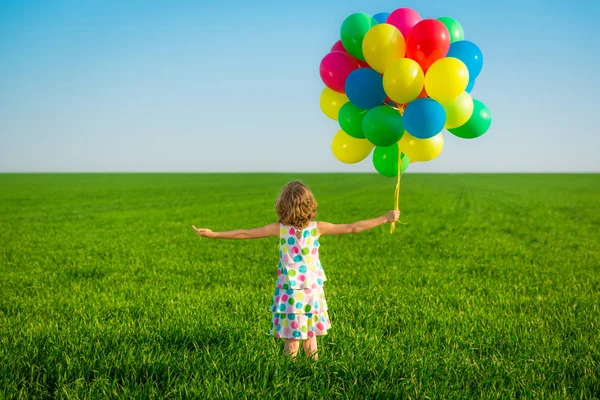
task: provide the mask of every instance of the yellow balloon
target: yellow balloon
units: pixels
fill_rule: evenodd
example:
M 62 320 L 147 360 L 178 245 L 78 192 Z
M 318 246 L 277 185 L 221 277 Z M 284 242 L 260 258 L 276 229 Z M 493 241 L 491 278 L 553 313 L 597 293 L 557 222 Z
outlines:
M 404 57 L 406 48 L 405 41 L 403 35 L 395 26 L 386 23 L 373 26 L 366 34 L 363 40 L 362 48 L 365 59 L 371 67 L 379 73 L 383 73 L 389 65 L 395 60 Z
M 406 58 L 402 58 L 392 62 L 384 72 L 383 81 L 383 85 L 386 93 L 395 103 L 405 104 L 417 98 L 422 91 L 424 83 L 424 74 L 419 64 L 414 60 Z
M 449 57 L 445 57 L 434 62 L 425 75 L 425 88 L 429 96 L 441 103 L 449 101 L 457 97 L 466 89 L 469 82 L 469 73 L 465 64 L 460 59 Z
M 400 150 L 409 157 L 411 161 L 418 161 L 422 162 L 429 161 L 437 157 L 442 151 L 444 144 L 444 139 L 441 132 L 437 134 L 437 135 L 427 139 L 419 139 L 412 136 L 407 132 L 405 131 L 403 136 L 399 142 Z
M 357 139 L 350 136 L 340 129 L 333 138 L 332 147 L 332 151 L 335 157 L 340 161 L 344 163 L 351 164 L 359 162 L 366 158 L 371 152 L 374 145 L 366 139 Z
M 471 117 L 473 113 L 474 105 L 473 100 L 469 93 L 464 92 L 455 98 L 447 102 L 441 103 L 446 113 L 446 119 L 445 128 L 450 129 L 459 127 L 465 124 Z
M 338 120 L 338 114 L 341 107 L 349 100 L 345 94 L 334 91 L 326 87 L 323 90 L 320 97 L 320 107 L 324 114 L 330 118 L 334 120 Z

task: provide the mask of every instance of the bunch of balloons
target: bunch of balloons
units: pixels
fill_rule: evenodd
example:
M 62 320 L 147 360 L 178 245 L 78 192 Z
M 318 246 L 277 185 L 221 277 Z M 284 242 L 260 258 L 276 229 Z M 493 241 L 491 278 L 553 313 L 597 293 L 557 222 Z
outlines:
M 339 122 L 340 128 L 333 140 L 332 151 L 337 159 L 345 163 L 354 163 L 364 160 L 373 150 L 373 163 L 376 170 L 384 176 L 395 176 L 405 170 L 412 161 L 424 162 L 436 158 L 442 150 L 445 141 L 441 132 L 445 129 L 460 138 L 471 139 L 483 135 L 491 126 L 491 113 L 485 104 L 469 95 L 482 69 L 483 59 L 481 51 L 474 43 L 464 40 L 464 32 L 460 23 L 452 18 L 424 19 L 411 8 L 400 8 L 391 13 L 381 13 L 373 16 L 363 13 L 355 13 L 345 19 L 341 28 L 341 38 L 321 61 L 320 74 L 325 86 L 320 99 L 321 109 L 327 116 Z

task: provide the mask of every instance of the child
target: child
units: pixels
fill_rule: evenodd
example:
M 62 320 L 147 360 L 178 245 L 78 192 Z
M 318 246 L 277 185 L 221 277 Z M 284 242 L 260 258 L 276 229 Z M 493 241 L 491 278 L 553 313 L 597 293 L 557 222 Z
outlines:
M 306 354 L 317 360 L 317 336 L 325 335 L 330 327 L 326 300 L 323 289 L 323 284 L 327 279 L 320 262 L 318 253 L 320 236 L 324 234 L 334 235 L 356 233 L 371 229 L 382 224 L 396 221 L 399 217 L 400 211 L 391 211 L 383 216 L 350 224 L 335 224 L 313 221 L 316 213 L 317 204 L 310 190 L 302 182 L 294 181 L 284 187 L 275 203 L 279 221 L 263 227 L 247 230 L 236 230 L 225 232 L 214 232 L 209 229 L 200 229 L 193 227 L 199 235 L 208 238 L 231 239 L 251 239 L 275 236 L 280 236 L 280 259 L 278 267 L 278 274 L 274 296 L 270 309 L 273 314 L 270 334 L 276 337 L 285 339 L 284 353 L 296 358 L 301 340 Z

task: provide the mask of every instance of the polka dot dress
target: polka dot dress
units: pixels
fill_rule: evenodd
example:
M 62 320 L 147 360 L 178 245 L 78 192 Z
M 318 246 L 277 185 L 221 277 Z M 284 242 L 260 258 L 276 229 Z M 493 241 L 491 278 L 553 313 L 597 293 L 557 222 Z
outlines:
M 303 340 L 327 334 L 330 324 L 327 312 L 327 305 L 323 287 L 326 277 L 319 259 L 318 249 L 320 244 L 315 222 L 311 222 L 308 227 L 302 230 L 280 224 L 280 259 L 276 287 L 270 309 L 273 314 L 272 320 L 271 335 L 281 338 L 299 339 Z

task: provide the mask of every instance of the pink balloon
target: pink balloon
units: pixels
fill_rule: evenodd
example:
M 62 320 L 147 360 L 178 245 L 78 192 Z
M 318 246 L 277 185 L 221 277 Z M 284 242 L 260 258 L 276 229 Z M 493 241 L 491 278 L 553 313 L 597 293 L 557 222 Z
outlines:
M 330 51 L 332 52 L 336 51 L 340 51 L 346 53 L 348 53 L 347 52 L 342 43 L 341 40 L 338 40 L 332 47 Z
M 335 51 L 326 55 L 322 60 L 320 66 L 320 76 L 326 86 L 335 91 L 341 93 L 345 93 L 345 85 L 346 79 L 350 73 L 356 69 L 360 68 L 359 62 L 347 53 L 339 51 Z
M 391 13 L 386 22 L 386 23 L 394 26 L 399 29 L 405 39 L 410 32 L 414 25 L 415 25 L 422 20 L 421 16 L 414 10 L 409 8 L 399 8 Z

